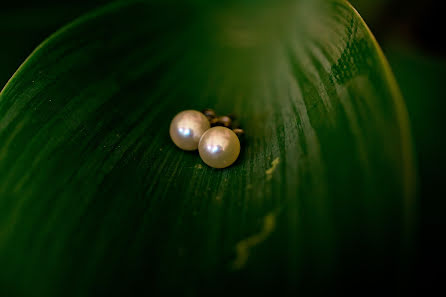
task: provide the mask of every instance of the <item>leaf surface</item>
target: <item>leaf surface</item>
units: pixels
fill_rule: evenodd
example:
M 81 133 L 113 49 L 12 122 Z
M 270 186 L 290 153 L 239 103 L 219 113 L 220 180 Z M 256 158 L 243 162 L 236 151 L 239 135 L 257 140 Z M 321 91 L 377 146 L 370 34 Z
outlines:
M 0 288 L 14 296 L 73 296 L 122 295 L 138 290 L 146 294 L 157 292 L 207 296 L 224 292 L 250 294 L 282 291 L 321 292 L 388 283 L 397 289 L 409 240 L 414 173 L 409 128 L 404 104 L 383 54 L 363 21 L 350 5 L 341 0 L 303 1 L 249 1 L 222 3 L 202 1 L 164 1 L 116 3 L 86 15 L 56 33 L 35 50 L 3 89 L 0 101 Z M 241 155 L 233 166 L 221 171 L 207 167 L 195 152 L 184 152 L 175 147 L 169 137 L 169 124 L 174 115 L 184 109 L 201 109 L 210 107 L 222 114 L 235 114 L 246 133 Z

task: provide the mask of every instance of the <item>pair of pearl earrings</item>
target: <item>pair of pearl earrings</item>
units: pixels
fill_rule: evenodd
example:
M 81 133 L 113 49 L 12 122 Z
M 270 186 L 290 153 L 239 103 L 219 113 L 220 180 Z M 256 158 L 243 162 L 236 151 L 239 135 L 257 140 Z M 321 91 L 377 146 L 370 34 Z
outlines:
M 175 145 L 184 150 L 190 151 L 198 149 L 201 158 L 208 166 L 216 168 L 224 168 L 233 164 L 239 156 L 240 150 L 240 142 L 239 138 L 243 133 L 243 129 L 231 129 L 232 123 L 232 119 L 227 116 L 218 117 L 213 110 L 207 109 L 202 112 L 194 110 L 189 110 L 183 111 L 176 115 L 173 119 L 170 126 L 170 136 Z

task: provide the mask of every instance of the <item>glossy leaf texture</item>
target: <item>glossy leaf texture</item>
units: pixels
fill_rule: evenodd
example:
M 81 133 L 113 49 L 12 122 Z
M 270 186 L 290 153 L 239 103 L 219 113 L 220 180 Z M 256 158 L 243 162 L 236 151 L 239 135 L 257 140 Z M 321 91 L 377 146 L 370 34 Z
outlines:
M 54 34 L 33 52 L 3 89 L 0 100 L 0 291 L 12 296 L 120 296 L 138 293 L 144 295 L 177 293 L 181 296 L 286 292 L 298 293 L 357 292 L 355 288 L 402 290 L 410 243 L 414 181 L 411 141 L 405 107 L 386 60 L 364 22 L 349 4 L 341 0 L 303 1 L 139 1 L 116 3 L 86 15 Z M 223 171 L 207 167 L 195 152 L 184 152 L 175 147 L 169 137 L 169 122 L 180 110 L 214 108 L 218 113 L 235 115 L 247 134 L 237 163 Z

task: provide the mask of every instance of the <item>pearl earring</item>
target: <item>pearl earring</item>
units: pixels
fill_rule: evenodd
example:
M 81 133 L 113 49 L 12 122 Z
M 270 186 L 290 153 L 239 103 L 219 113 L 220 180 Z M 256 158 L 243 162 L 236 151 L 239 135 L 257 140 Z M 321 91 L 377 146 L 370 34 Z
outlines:
M 210 129 L 210 122 L 206 116 L 202 113 L 198 111 L 192 110 L 187 110 L 181 112 L 174 117 L 171 123 L 170 128 L 170 136 L 173 142 L 180 148 L 184 150 L 192 151 L 197 149 L 200 139 L 206 130 Z
M 188 110 L 181 112 L 175 116 L 170 125 L 170 135 L 174 143 L 180 148 L 184 150 L 194 150 L 198 148 L 200 157 L 208 166 L 216 168 L 225 168 L 233 164 L 240 154 L 240 142 L 239 138 L 245 133 L 241 128 L 233 128 L 233 121 L 231 117 L 227 116 L 217 116 L 213 110 L 209 109 L 205 109 L 202 113 L 194 110 Z
M 211 167 L 218 168 L 224 168 L 233 164 L 239 156 L 240 150 L 240 142 L 238 137 L 231 129 L 220 126 L 219 126 L 208 129 L 202 136 L 200 140 L 198 150 L 199 150 L 199 154 L 204 163 L 205 163 Z
M 239 128 L 233 128 L 234 124 L 232 118 L 228 116 L 216 116 L 213 111 L 206 110 L 203 112 L 207 115 L 212 127 L 204 133 L 200 140 L 198 148 L 200 157 L 208 166 L 216 168 L 225 168 L 233 164 L 237 159 L 240 153 L 240 139 L 245 132 Z

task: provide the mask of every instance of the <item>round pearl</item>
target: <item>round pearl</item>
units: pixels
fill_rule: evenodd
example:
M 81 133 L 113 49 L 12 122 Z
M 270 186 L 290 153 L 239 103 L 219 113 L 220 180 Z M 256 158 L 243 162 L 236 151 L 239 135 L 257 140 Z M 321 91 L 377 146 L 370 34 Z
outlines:
M 170 136 L 173 142 L 180 148 L 184 150 L 196 150 L 198 146 L 200 139 L 204 132 L 210 128 L 210 124 L 209 121 L 204 114 L 198 111 L 192 110 L 187 110 L 181 112 L 174 117 L 171 123 L 170 128 Z
M 219 127 L 214 127 L 206 131 L 201 138 L 199 144 L 199 154 L 203 161 L 208 165 L 215 168 L 224 168 L 229 166 L 235 162 L 239 155 L 240 151 L 240 141 L 234 132 L 228 128 L 217 126 Z

